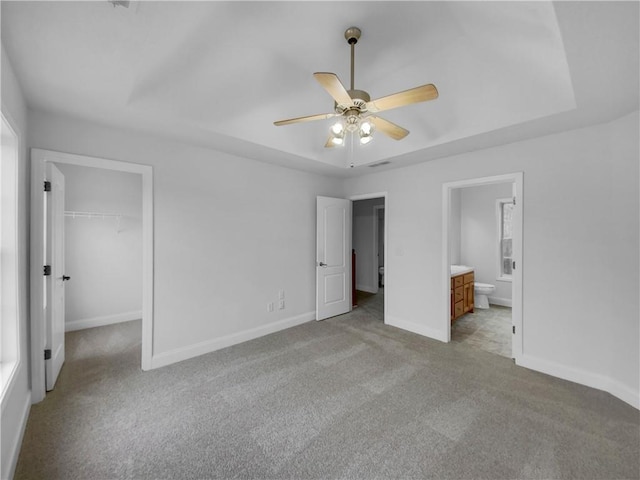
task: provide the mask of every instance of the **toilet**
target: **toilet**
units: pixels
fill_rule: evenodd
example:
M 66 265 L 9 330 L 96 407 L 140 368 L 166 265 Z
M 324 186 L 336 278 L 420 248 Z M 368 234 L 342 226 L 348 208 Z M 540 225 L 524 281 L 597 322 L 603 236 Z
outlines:
M 384 286 L 384 266 L 380 266 L 379 269 L 379 284 L 380 286 Z
M 495 286 L 491 284 L 476 282 L 474 284 L 474 307 L 482 309 L 488 309 L 489 307 L 488 295 L 492 294 L 495 290 Z

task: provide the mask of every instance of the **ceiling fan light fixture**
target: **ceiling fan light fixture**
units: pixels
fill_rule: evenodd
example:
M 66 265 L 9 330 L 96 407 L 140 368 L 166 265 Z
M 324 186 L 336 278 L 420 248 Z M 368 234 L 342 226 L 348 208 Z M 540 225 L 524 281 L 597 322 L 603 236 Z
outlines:
M 374 127 L 373 123 L 367 120 L 365 120 L 360 123 L 358 131 L 360 139 L 360 144 L 363 145 L 370 143 L 373 139 Z
M 343 134 L 344 130 L 344 126 L 342 122 L 340 121 L 336 121 L 331 127 L 331 133 L 334 135 L 338 135 Z
M 294 123 L 328 119 L 334 117 L 339 117 L 338 121 L 332 124 L 329 130 L 329 136 L 324 146 L 328 148 L 345 145 L 345 136 L 351 135 L 352 147 L 357 133 L 360 145 L 369 144 L 373 138 L 374 131 L 379 131 L 386 136 L 395 140 L 401 140 L 409 134 L 408 130 L 378 116 L 379 112 L 439 98 L 437 88 L 432 84 L 427 84 L 371 100 L 370 94 L 363 90 L 355 89 L 354 77 L 355 63 L 355 46 L 361 35 L 361 30 L 356 27 L 349 27 L 345 33 L 345 38 L 351 49 L 350 76 L 350 89 L 345 87 L 336 74 L 328 72 L 316 72 L 312 75 L 334 100 L 334 113 L 317 114 L 273 122 L 276 126 L 287 125 Z
M 344 143 L 344 135 L 340 136 L 332 136 L 331 141 L 334 145 L 339 146 L 343 145 Z

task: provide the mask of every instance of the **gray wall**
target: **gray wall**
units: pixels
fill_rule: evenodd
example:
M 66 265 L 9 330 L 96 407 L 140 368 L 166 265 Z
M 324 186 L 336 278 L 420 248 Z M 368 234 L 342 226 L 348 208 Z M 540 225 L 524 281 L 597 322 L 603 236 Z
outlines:
M 13 379 L 6 387 L 2 397 L 1 414 L 0 463 L 1 467 L 0 478 L 10 478 L 14 469 L 31 402 L 30 397 L 29 372 L 30 360 L 29 356 L 28 329 L 29 307 L 27 301 L 29 288 L 28 265 L 28 253 L 29 237 L 28 233 L 29 215 L 29 172 L 27 107 L 19 84 L 5 51 L 2 45 L 1 93 L 2 111 L 19 138 L 18 185 L 18 290 L 18 313 L 19 353 L 18 364 Z

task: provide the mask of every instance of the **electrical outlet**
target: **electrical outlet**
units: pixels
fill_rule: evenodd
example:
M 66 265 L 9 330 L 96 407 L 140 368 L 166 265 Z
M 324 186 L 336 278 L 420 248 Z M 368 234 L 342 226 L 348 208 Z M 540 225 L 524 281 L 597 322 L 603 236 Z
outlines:
M 281 310 L 285 308 L 285 303 L 284 299 L 281 299 L 279 302 L 279 309 Z
M 267 305 L 267 311 L 269 312 L 273 312 L 274 310 L 274 304 L 273 302 L 269 302 Z
M 280 290 L 279 291 L 279 299 L 282 300 L 285 298 L 285 293 L 283 289 L 282 289 Z

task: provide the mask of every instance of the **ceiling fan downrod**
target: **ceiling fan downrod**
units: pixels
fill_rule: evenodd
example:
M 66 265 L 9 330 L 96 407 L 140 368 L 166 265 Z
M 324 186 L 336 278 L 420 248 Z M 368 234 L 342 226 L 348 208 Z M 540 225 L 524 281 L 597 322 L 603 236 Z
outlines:
M 355 49 L 355 45 L 358 41 L 361 35 L 361 30 L 357 27 L 349 27 L 345 32 L 345 38 L 350 46 L 351 48 L 351 71 L 350 69 L 351 77 L 350 90 L 355 90 L 354 83 Z

